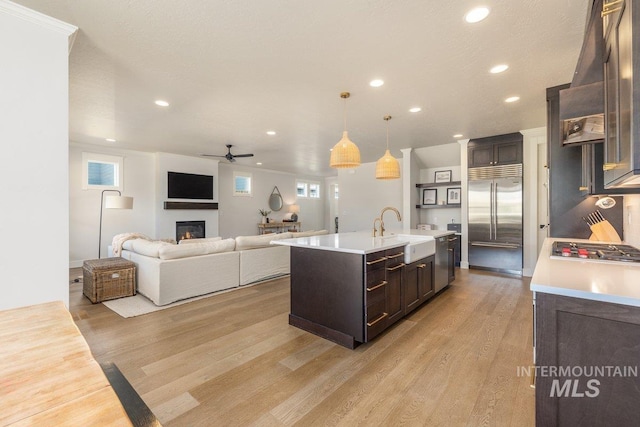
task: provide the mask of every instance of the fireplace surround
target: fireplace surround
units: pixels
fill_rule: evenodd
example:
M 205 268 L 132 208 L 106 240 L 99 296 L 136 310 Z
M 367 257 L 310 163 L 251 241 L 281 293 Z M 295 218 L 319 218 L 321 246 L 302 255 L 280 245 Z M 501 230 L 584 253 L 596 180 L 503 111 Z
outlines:
M 176 242 L 180 243 L 180 241 L 185 239 L 204 238 L 206 237 L 205 228 L 205 221 L 176 221 Z

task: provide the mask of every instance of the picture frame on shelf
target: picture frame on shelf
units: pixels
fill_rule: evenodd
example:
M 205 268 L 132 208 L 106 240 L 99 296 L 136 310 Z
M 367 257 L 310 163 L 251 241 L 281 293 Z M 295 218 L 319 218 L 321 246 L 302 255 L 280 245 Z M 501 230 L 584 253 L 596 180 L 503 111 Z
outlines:
M 452 172 L 451 170 L 444 170 L 442 171 L 436 171 L 435 174 L 434 179 L 434 183 L 444 183 L 451 182 Z
M 461 188 L 459 187 L 453 187 L 451 188 L 447 188 L 447 205 L 460 205 L 461 203 Z
M 422 204 L 425 205 L 436 205 L 437 203 L 437 189 L 423 189 L 422 198 Z

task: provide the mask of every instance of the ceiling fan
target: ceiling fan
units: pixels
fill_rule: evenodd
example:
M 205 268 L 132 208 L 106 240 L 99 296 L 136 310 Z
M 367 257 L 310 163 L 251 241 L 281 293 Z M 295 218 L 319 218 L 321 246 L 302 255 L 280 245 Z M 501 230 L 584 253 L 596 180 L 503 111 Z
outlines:
M 231 153 L 231 149 L 232 145 L 230 144 L 225 145 L 228 149 L 228 153 L 224 155 L 220 155 L 202 154 L 202 156 L 213 157 L 221 157 L 225 158 L 230 162 L 235 162 L 235 158 L 253 157 L 255 155 L 253 154 L 233 154 Z

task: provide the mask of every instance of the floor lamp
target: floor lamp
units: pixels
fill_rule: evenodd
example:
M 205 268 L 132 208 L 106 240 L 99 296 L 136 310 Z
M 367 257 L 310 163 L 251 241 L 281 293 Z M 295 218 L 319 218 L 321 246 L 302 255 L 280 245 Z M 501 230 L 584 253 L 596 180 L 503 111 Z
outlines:
M 133 197 L 122 196 L 121 192 L 118 190 L 103 190 L 101 194 L 100 219 L 99 240 L 99 244 L 98 259 L 102 258 L 101 257 L 101 245 L 102 229 L 103 207 L 107 209 L 133 209 Z M 105 201 L 104 192 L 117 192 L 118 196 L 113 195 L 111 196 L 107 196 Z

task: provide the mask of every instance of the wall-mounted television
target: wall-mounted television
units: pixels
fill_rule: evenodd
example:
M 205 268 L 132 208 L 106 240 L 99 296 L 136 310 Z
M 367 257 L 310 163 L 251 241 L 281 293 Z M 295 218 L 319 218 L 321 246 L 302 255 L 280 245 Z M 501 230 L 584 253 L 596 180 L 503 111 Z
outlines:
M 174 172 L 168 171 L 168 199 L 190 199 L 213 200 L 213 176 L 209 175 L 203 175 L 186 173 Z

